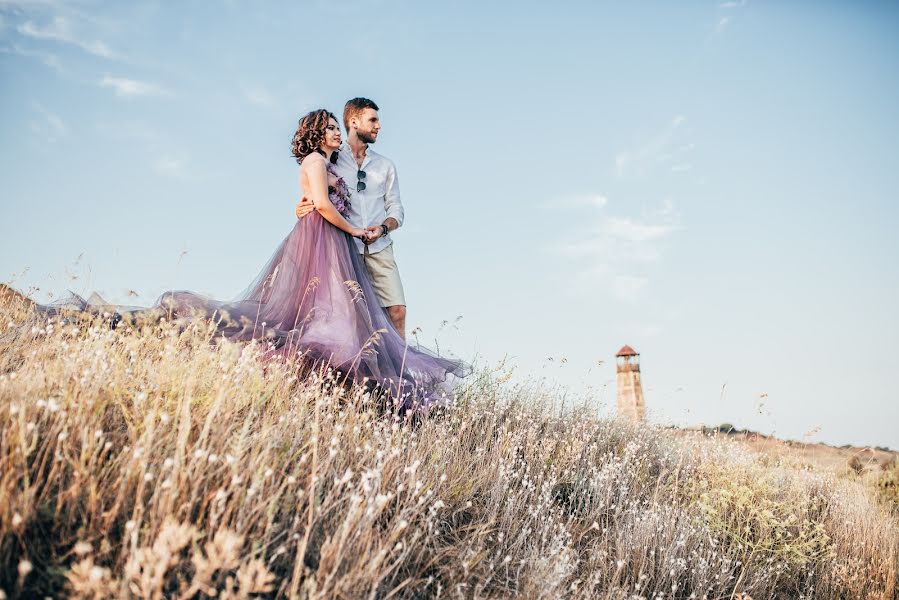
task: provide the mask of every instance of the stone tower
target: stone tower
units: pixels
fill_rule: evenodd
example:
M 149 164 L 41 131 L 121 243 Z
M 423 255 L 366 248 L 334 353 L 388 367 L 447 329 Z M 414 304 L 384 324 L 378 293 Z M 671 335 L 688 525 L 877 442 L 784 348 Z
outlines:
M 639 354 L 629 346 L 624 345 L 617 354 L 617 415 L 633 422 L 644 421 L 646 409 L 642 389 L 639 362 Z

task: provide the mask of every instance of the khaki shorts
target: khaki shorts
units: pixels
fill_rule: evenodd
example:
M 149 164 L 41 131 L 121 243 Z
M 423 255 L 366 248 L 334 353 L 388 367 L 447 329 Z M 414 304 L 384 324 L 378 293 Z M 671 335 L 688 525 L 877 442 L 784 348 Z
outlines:
M 371 279 L 372 284 L 381 306 L 386 307 L 402 305 L 406 305 L 402 284 L 391 244 L 377 253 L 370 254 L 366 246 L 364 253 L 364 261 Z

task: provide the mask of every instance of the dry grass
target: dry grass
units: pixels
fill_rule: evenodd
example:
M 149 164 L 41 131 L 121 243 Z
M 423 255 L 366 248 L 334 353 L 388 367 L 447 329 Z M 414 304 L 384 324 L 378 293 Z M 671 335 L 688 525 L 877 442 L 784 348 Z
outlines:
M 0 311 L 0 511 L 0 581 L 7 597 L 67 594 L 87 598 L 200 598 L 204 597 L 393 598 L 896 598 L 899 528 L 895 519 L 857 483 L 763 463 L 736 443 L 699 436 L 685 437 L 652 428 L 639 429 L 580 413 L 551 414 L 549 398 L 536 387 L 510 384 L 502 367 L 470 377 L 451 408 L 415 424 L 396 422 L 360 389 L 337 386 L 327 373 L 301 378 L 286 365 L 261 366 L 256 346 L 208 345 L 210 331 L 196 324 L 181 332 L 169 322 L 137 331 L 112 331 L 94 324 L 24 323 L 30 316 L 20 299 L 8 296 Z
M 728 433 L 727 438 L 740 443 L 758 455 L 760 464 L 787 467 L 800 471 L 829 475 L 848 480 L 867 488 L 883 503 L 886 509 L 899 516 L 899 452 L 883 447 L 862 447 L 847 445 L 837 447 L 821 443 L 813 443 L 791 440 L 783 440 L 753 432 Z M 698 435 L 699 429 L 682 429 L 677 432 L 684 436 Z

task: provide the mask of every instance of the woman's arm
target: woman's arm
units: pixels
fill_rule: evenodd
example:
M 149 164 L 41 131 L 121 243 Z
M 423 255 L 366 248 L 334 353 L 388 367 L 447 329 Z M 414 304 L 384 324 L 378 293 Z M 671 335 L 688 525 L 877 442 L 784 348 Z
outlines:
M 306 196 L 311 198 L 315 208 L 323 218 L 338 228 L 352 236 L 357 237 L 364 235 L 364 230 L 354 227 L 339 213 L 330 200 L 328 194 L 327 172 L 325 162 L 325 158 L 316 153 L 313 153 L 304 158 L 302 165 L 309 188 Z

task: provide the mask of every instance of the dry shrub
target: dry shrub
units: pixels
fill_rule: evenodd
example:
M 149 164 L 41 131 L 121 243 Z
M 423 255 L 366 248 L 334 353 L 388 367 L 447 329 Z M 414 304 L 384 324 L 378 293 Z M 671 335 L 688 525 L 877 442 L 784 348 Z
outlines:
M 884 505 L 890 510 L 893 515 L 899 517 L 899 463 L 894 456 L 892 459 L 881 464 L 881 468 L 879 473 L 874 481 L 874 492 Z
M 699 506 L 709 530 L 730 546 L 743 563 L 751 563 L 756 556 L 783 562 L 789 568 L 800 569 L 809 563 L 826 557 L 830 552 L 830 541 L 821 520 L 826 511 L 826 495 L 810 495 L 808 485 L 797 484 L 797 480 L 774 469 L 764 469 L 753 466 L 736 469 L 717 463 L 711 463 L 704 469 L 703 478 L 697 480 L 705 491 L 700 494 Z

